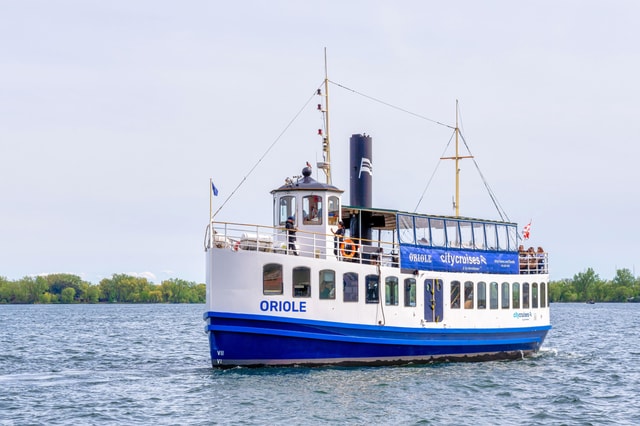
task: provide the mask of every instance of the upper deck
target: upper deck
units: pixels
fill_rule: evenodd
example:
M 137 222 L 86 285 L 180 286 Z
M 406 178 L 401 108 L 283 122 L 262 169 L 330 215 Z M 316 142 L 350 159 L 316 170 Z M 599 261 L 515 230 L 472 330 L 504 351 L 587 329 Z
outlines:
M 386 266 L 407 270 L 510 274 L 548 274 L 548 253 L 519 253 L 517 226 L 515 223 L 456 217 L 417 214 L 388 210 L 342 206 L 341 214 L 348 232 L 342 239 L 331 233 L 314 232 L 307 229 L 298 229 L 295 235 L 295 251 L 300 256 Z M 286 254 L 290 252 L 287 231 L 283 226 L 267 226 L 222 222 L 213 222 L 214 234 L 206 236 L 205 247 L 227 247 L 233 250 L 256 250 Z M 370 232 L 370 238 L 364 238 L 364 234 L 359 229 L 365 221 Z

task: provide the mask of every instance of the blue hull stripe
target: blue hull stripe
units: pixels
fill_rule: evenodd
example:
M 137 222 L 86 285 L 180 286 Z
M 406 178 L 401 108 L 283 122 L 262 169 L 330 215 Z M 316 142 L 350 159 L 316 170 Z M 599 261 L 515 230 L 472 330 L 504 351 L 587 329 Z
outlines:
M 414 339 L 382 338 L 338 335 L 282 330 L 277 330 L 253 327 L 231 326 L 219 326 L 209 325 L 206 331 L 236 333 L 246 333 L 297 338 L 308 339 L 330 340 L 340 342 L 344 342 L 363 343 L 381 345 L 407 345 L 430 346 L 439 346 L 443 345 L 458 346 L 512 344 L 523 344 L 540 342 L 541 338 L 537 336 L 522 338 L 496 339 L 489 340 L 487 339 L 475 340 L 467 339 L 463 340 L 441 339 Z
M 376 326 L 283 318 L 258 315 L 247 315 L 216 312 L 207 312 L 204 316 L 208 323 L 205 329 L 209 334 L 211 357 L 213 366 L 252 365 L 271 365 L 337 363 L 361 364 L 378 363 L 422 362 L 437 359 L 471 358 L 500 359 L 537 351 L 551 326 L 486 329 L 440 329 Z

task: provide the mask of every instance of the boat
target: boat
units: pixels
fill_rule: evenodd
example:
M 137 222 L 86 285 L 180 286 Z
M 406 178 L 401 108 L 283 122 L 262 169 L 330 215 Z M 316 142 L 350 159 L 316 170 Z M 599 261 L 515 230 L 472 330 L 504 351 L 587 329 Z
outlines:
M 461 217 L 458 210 L 450 216 L 376 208 L 371 205 L 373 188 L 373 137 L 358 133 L 350 137 L 350 201 L 343 200 L 344 190 L 332 184 L 328 124 L 328 77 L 318 91 L 323 103 L 318 105 L 325 118 L 325 134 L 321 133 L 324 159 L 315 166 L 324 173 L 325 182 L 314 178 L 311 164 L 291 168 L 299 176 L 287 177 L 271 191 L 272 201 L 264 210 L 271 221 L 265 225 L 220 221 L 211 216 L 204 238 L 206 265 L 206 325 L 213 368 L 245 366 L 347 366 L 417 364 L 444 361 L 479 361 L 522 358 L 538 352 L 550 328 L 548 253 L 537 259 L 522 259 L 517 252 L 520 238 L 517 222 Z M 458 127 L 456 118 L 456 164 L 463 157 L 458 154 Z

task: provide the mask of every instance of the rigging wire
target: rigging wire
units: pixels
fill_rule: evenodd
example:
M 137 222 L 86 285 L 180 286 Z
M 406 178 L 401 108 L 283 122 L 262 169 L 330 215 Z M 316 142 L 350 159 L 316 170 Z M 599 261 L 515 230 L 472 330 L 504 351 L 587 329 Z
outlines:
M 501 219 L 504 221 L 505 219 L 510 222 L 511 221 L 505 211 L 500 204 L 497 199 L 497 197 L 491 188 L 488 182 L 484 176 L 477 162 L 468 145 L 464 136 L 463 132 L 461 131 L 460 136 L 467 150 L 471 156 L 471 158 L 492 201 Z M 461 130 L 463 129 L 464 123 L 460 109 L 458 111 L 460 122 L 460 126 Z
M 488 182 L 482 173 L 477 162 L 476 162 L 475 158 L 471 152 L 464 136 L 460 134 L 462 141 L 472 157 L 472 160 L 479 174 L 484 185 L 487 190 L 490 197 L 498 213 L 503 221 L 511 221 L 506 213 L 502 207 L 499 203 L 495 194 L 489 185 Z
M 418 208 L 420 205 L 423 199 L 425 194 L 431 183 L 441 163 L 440 159 L 437 160 L 436 166 L 424 189 L 418 202 L 413 211 L 417 213 Z M 454 137 L 455 133 L 454 131 L 451 136 L 440 157 L 444 156 Z
M 313 93 L 305 103 L 284 128 L 281 132 L 258 160 L 235 188 L 215 212 L 212 216 L 211 221 L 214 218 L 244 183 L 266 156 L 270 151 L 282 137 L 289 128 L 306 108 L 314 97 L 317 95 L 317 91 L 322 85 L 322 84 L 312 92 Z
M 455 127 L 441 122 L 421 115 L 402 108 L 381 100 L 357 91 L 335 82 L 329 79 L 329 82 L 341 88 L 352 92 L 356 94 L 366 98 L 382 104 L 389 107 L 403 112 L 433 123 L 450 128 L 451 129 L 455 129 Z

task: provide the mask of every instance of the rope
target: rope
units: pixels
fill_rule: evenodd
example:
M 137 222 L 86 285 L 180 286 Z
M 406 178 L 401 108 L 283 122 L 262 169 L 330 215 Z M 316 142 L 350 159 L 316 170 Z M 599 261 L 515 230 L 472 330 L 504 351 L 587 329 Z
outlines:
M 389 107 L 403 112 L 414 116 L 419 118 L 451 129 L 455 129 L 455 127 L 441 122 L 421 115 L 407 110 L 389 103 L 373 97 L 362 93 L 335 82 L 329 80 L 329 82 L 339 87 L 352 92 L 356 94 L 379 103 Z
M 233 196 L 237 191 L 244 183 L 262 161 L 290 127 L 305 109 L 311 101 L 317 94 L 317 90 L 323 85 L 321 85 L 313 91 L 313 93 L 298 112 L 294 116 L 263 154 L 249 171 L 235 188 L 229 195 L 215 212 L 212 217 L 212 220 Z

